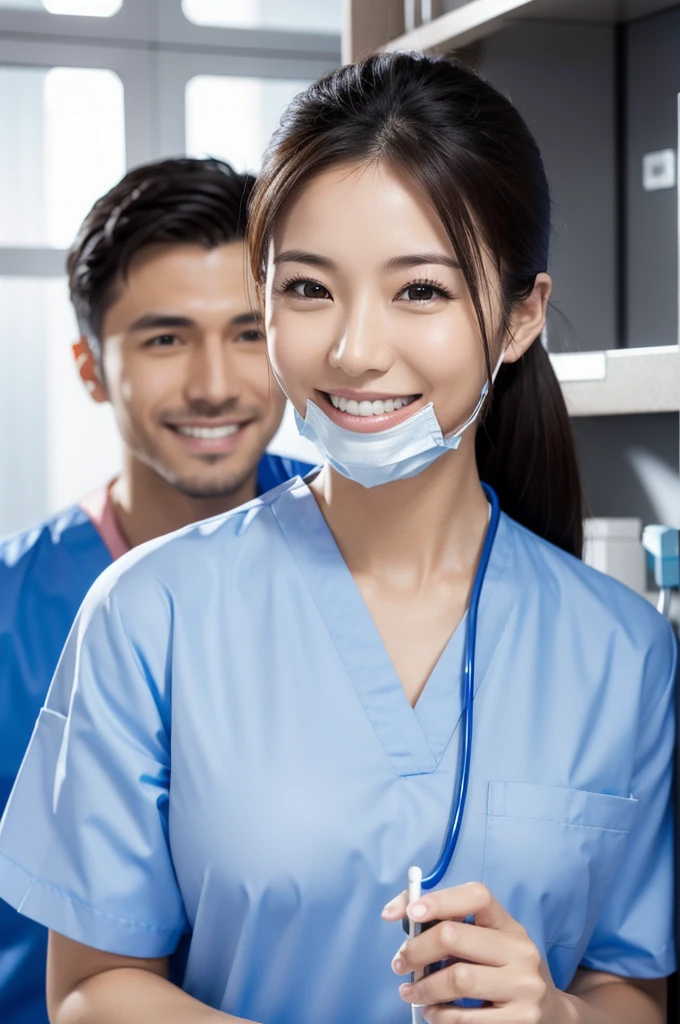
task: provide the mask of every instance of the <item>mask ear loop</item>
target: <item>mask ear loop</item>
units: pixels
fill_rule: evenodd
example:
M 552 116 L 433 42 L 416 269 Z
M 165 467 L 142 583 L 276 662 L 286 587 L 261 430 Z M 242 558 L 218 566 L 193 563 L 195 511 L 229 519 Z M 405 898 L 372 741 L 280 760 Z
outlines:
M 487 378 L 483 386 L 480 397 L 472 413 L 462 426 L 452 431 L 445 439 L 447 441 L 452 438 L 461 436 L 477 419 L 487 397 L 489 390 L 489 382 Z M 505 354 L 505 349 L 503 349 L 492 373 L 491 378 L 491 384 L 493 384 L 503 363 Z

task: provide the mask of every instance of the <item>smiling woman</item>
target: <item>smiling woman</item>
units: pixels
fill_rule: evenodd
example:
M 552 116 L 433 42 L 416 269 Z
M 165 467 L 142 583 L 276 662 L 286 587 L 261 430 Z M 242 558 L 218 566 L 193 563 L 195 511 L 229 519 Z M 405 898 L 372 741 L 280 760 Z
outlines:
M 418 316 L 418 358 L 441 370 L 440 360 L 445 357 L 453 374 L 461 356 L 460 323 L 467 317 L 466 346 L 484 371 L 489 389 L 500 360 L 505 365 L 476 443 L 481 476 L 496 488 L 504 508 L 519 521 L 569 551 L 580 555 L 582 544 L 580 483 L 571 430 L 559 387 L 547 356 L 532 332 L 550 293 L 550 281 L 539 274 L 547 268 L 550 200 L 540 155 L 520 116 L 493 89 L 471 76 L 454 100 L 449 96 L 457 128 L 448 132 L 428 108 L 428 98 L 410 97 L 400 115 L 412 120 L 408 131 L 387 106 L 387 97 L 371 94 L 374 65 L 366 64 L 356 93 L 373 106 L 350 120 L 352 99 L 331 109 L 321 84 L 290 105 L 288 117 L 275 139 L 255 193 L 250 231 L 253 274 L 264 284 L 268 259 L 273 261 L 267 281 L 270 311 L 283 305 L 293 311 L 342 307 L 346 255 L 306 245 L 322 221 L 330 218 L 337 229 L 328 235 L 352 250 L 355 279 L 380 270 L 382 288 L 391 289 L 392 328 L 414 346 L 400 325 L 404 311 Z M 441 422 L 445 433 L 463 422 L 477 400 L 484 378 L 480 375 L 478 391 L 455 409 L 459 389 L 449 389 L 449 409 Z M 305 185 L 295 209 L 304 209 L 309 231 L 276 246 L 275 231 L 285 232 L 293 201 Z M 410 251 L 416 225 L 408 201 L 414 183 L 420 190 L 421 249 Z M 332 392 L 350 401 L 416 398 L 400 381 L 400 389 L 390 395 Z M 486 91 L 488 138 L 482 138 L 472 113 L 479 89 Z M 383 219 L 391 218 L 390 240 L 399 250 L 370 251 L 363 240 L 385 238 Z M 432 71 L 431 88 L 447 101 L 444 67 Z M 399 421 L 391 418 L 353 425 L 358 432 L 384 428 Z M 349 426 L 349 421 L 324 397 L 322 407 L 334 421 Z M 276 323 L 268 323 L 272 362 L 277 371 Z M 516 334 L 514 342 L 502 351 L 497 337 L 502 330 Z M 513 147 L 519 161 L 516 170 L 504 166 L 507 147 Z M 350 321 L 342 352 L 351 348 L 354 325 Z M 289 395 L 301 416 L 305 414 L 305 400 Z M 446 343 L 454 330 L 460 341 L 454 348 Z M 310 278 L 301 268 L 319 270 L 322 276 Z M 334 175 L 336 188 L 332 197 L 326 193 Z M 524 346 L 516 339 L 518 328 L 528 340 Z M 349 197 L 344 204 L 336 203 L 336 194 Z M 340 225 L 347 208 L 354 216 Z M 389 73 L 402 78 L 397 63 Z M 432 336 L 432 350 L 422 342 Z
M 271 365 L 305 432 L 312 429 L 327 456 L 320 471 L 284 484 L 238 509 L 152 543 L 98 580 L 71 634 L 0 832 L 0 894 L 51 928 L 48 993 L 54 1024 L 252 1021 L 258 1024 L 405 1024 L 418 1005 L 431 1024 L 661 1024 L 666 975 L 675 968 L 672 934 L 672 705 L 678 647 L 668 625 L 645 600 L 580 562 L 580 491 L 566 411 L 539 339 L 551 285 L 547 270 L 550 202 L 540 156 L 525 124 L 506 98 L 453 60 L 380 55 L 330 73 L 295 101 L 270 149 L 250 206 L 252 267 L 261 298 Z M 160 373 L 187 359 L 194 388 L 180 408 L 171 385 L 159 392 L 145 436 L 179 466 L 190 465 L 189 445 L 210 443 L 197 399 L 219 407 L 208 381 L 211 346 L 193 350 L 193 324 L 126 333 L 145 314 L 121 294 L 110 304 L 112 361 L 131 359 L 120 390 L 134 379 L 134 359 L 154 359 Z M 426 866 L 421 900 L 399 896 L 413 865 Z M 146 312 L 171 317 L 177 310 L 154 302 Z M 406 910 L 412 923 L 406 943 L 399 922 Z M 244 361 L 255 346 L 237 343 Z

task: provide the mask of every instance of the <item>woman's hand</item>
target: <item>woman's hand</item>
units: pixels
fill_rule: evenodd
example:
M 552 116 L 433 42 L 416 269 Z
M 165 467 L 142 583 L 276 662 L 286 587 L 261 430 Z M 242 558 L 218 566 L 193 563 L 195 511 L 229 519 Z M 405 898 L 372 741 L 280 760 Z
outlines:
M 449 960 L 455 961 L 413 984 L 403 984 L 399 991 L 406 1002 L 425 1006 L 423 1017 L 431 1024 L 493 1024 L 573 1024 L 578 1020 L 573 1003 L 555 987 L 547 966 L 523 927 L 510 916 L 481 882 L 428 893 L 408 906 L 406 892 L 384 907 L 383 918 L 398 921 L 407 913 L 410 919 L 423 924 L 432 921 L 440 922 L 401 946 L 391 964 L 398 975 L 421 971 L 428 965 Z M 452 1007 L 445 1004 L 462 999 L 480 1000 L 489 1005 L 482 1009 Z M 475 925 L 463 923 L 474 915 Z

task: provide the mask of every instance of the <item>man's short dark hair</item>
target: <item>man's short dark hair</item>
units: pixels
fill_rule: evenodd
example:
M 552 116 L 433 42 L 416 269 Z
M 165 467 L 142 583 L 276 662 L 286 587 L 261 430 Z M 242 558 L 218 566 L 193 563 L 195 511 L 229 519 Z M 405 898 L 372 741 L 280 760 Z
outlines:
M 176 158 L 136 167 L 95 204 L 85 219 L 67 257 L 70 294 L 80 328 L 97 360 L 101 360 L 101 331 L 104 314 L 115 298 L 114 287 L 116 281 L 126 276 L 132 259 L 144 248 L 157 244 L 195 244 L 209 249 L 245 238 L 247 204 L 255 181 L 251 175 L 237 173 L 226 163 L 216 159 Z

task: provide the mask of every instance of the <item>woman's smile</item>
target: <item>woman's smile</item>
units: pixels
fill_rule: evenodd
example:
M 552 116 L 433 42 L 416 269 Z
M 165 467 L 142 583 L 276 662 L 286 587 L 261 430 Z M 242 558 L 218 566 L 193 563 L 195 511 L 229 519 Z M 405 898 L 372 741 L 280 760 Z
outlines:
M 376 433 L 397 425 L 408 419 L 422 407 L 422 395 L 391 395 L 366 392 L 342 390 L 331 392 L 317 391 L 317 402 L 329 419 L 344 428 L 360 433 Z

